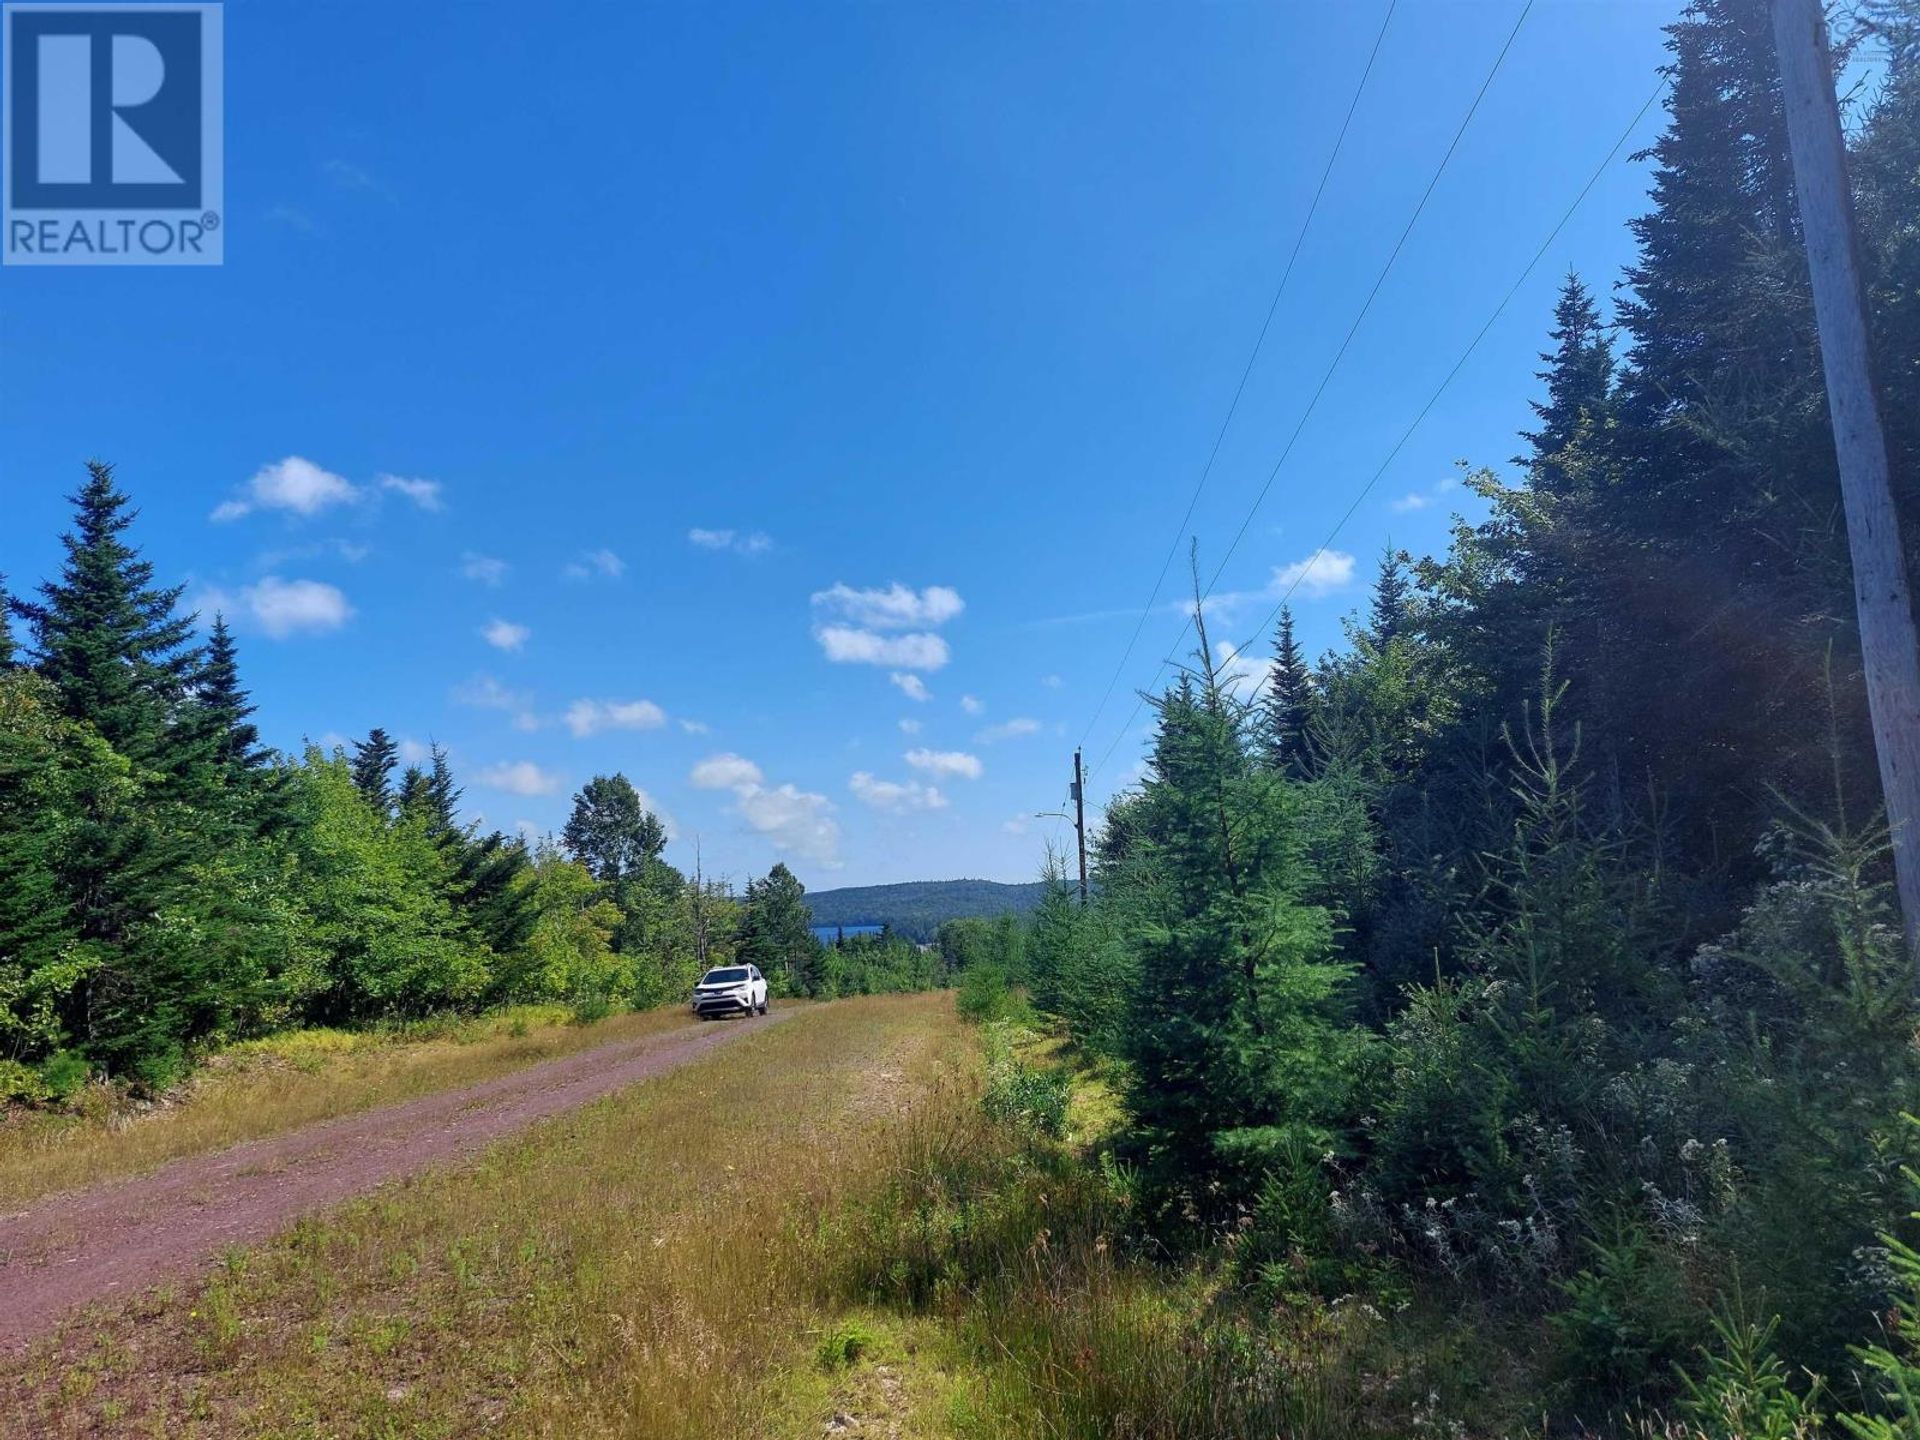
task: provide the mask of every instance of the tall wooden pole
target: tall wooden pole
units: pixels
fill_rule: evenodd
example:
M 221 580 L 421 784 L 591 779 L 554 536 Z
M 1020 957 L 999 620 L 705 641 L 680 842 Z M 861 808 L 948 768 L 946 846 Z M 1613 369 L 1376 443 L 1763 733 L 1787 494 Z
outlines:
M 1866 683 L 1880 774 L 1892 835 L 1897 888 L 1909 949 L 1920 969 L 1920 653 L 1889 473 L 1889 459 L 1871 378 L 1865 296 L 1859 273 L 1852 198 L 1820 0 L 1773 0 L 1773 21 L 1798 201 L 1805 238 L 1850 547 Z
M 1078 851 L 1079 898 L 1082 906 L 1086 905 L 1088 898 L 1088 886 L 1084 806 L 1084 782 L 1081 751 L 1077 747 L 1074 758 L 1074 775 L 1073 790 Z

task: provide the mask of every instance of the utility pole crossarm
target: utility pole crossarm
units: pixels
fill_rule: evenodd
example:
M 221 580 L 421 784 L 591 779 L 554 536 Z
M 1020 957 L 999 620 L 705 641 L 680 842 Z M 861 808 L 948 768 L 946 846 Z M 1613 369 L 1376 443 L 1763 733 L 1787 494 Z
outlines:
M 1920 968 L 1920 644 L 1916 638 L 1909 583 L 1889 475 L 1888 453 L 1872 381 L 1866 302 L 1858 262 L 1851 189 L 1820 0 L 1773 0 L 1773 20 L 1795 183 L 1805 240 L 1852 562 L 1863 662 L 1879 769 L 1892 837 L 1896 884 L 1910 954 Z

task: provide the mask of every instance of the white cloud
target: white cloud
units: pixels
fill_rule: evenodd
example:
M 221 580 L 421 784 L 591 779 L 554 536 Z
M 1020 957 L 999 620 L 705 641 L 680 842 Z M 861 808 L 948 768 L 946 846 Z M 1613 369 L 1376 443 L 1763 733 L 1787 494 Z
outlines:
M 904 757 L 907 763 L 914 768 L 939 777 L 977 779 L 984 773 L 984 767 L 978 758 L 965 752 L 951 751 L 935 751 L 923 748 L 907 751 Z
M 858 771 L 850 777 L 849 788 L 859 800 L 871 808 L 889 813 L 900 813 L 944 808 L 948 802 L 937 788 L 914 781 L 897 782 L 879 779 L 868 772 Z
M 1311 598 L 1321 597 L 1350 586 L 1354 579 L 1356 560 L 1352 554 L 1332 549 L 1324 549 L 1311 556 L 1275 570 L 1270 588 L 1276 594 L 1297 591 Z
M 984 712 L 985 706 L 981 701 L 971 694 L 961 696 L 960 705 L 963 711 L 969 715 L 978 715 Z
M 832 804 L 824 795 L 801 791 L 789 783 L 771 789 L 758 786 L 736 787 L 736 810 L 752 829 L 766 836 L 777 850 L 788 851 L 828 868 L 838 868 L 839 827 L 831 817 Z
M 918 591 L 896 582 L 885 589 L 855 589 L 841 582 L 810 597 L 813 605 L 820 610 L 863 627 L 885 630 L 938 626 L 962 613 L 965 604 L 956 590 L 945 586 L 930 586 Z
M 431 750 L 429 746 L 411 738 L 403 738 L 398 741 L 397 748 L 398 759 L 405 765 L 425 765 L 431 758 Z
M 1049 674 L 1042 677 L 1040 683 L 1047 688 L 1058 689 L 1062 687 L 1064 683 L 1063 679 L 1057 674 Z
M 375 476 L 375 483 L 383 490 L 400 494 L 409 500 L 418 508 L 425 511 L 436 512 L 444 508 L 441 482 L 429 479 L 405 477 L 383 473 Z
M 463 553 L 460 572 L 463 577 L 491 587 L 496 587 L 504 580 L 510 568 L 507 562 L 497 558 L 470 551 Z
M 519 761 L 493 765 L 482 769 L 476 773 L 476 783 L 484 787 L 523 797 L 533 797 L 555 794 L 563 785 L 558 776 L 529 761 Z
M 1011 836 L 1023 836 L 1028 832 L 1030 825 L 1029 817 L 1025 815 L 1016 815 L 1003 822 L 1001 826 L 1002 831 Z
M 288 581 L 270 574 L 234 595 L 212 589 L 197 596 L 196 605 L 202 614 L 222 613 L 230 620 L 259 629 L 274 639 L 283 639 L 299 633 L 321 634 L 339 629 L 356 613 L 340 589 L 324 582 L 301 579 Z
M 909 670 L 938 670 L 948 662 L 950 654 L 946 641 L 936 634 L 916 633 L 889 636 L 843 625 L 828 625 L 815 631 L 815 636 L 828 660 L 835 663 L 859 663 L 894 667 Z
M 512 715 L 515 728 L 526 732 L 539 728 L 540 719 L 532 710 L 532 696 L 528 692 L 509 689 L 492 676 L 480 673 L 453 689 L 450 697 L 454 703 L 472 708 L 503 711 Z
M 916 735 L 920 733 L 922 726 L 919 720 L 911 718 L 901 718 L 898 722 L 899 730 L 908 735 Z
M 531 630 L 526 626 L 495 617 L 480 632 L 488 644 L 502 650 L 517 651 L 522 648 L 531 635 Z
M 708 757 L 697 763 L 690 772 L 689 781 L 699 789 L 729 789 L 760 784 L 763 778 L 760 768 L 751 761 L 739 755 L 728 752 Z
M 217 523 L 238 519 L 258 509 L 280 509 L 308 517 L 333 505 L 351 503 L 361 498 L 360 490 L 344 478 L 296 455 L 257 470 L 240 495 L 223 502 L 210 514 Z
M 1410 513 L 1427 508 L 1434 503 L 1434 497 L 1424 492 L 1414 491 L 1392 500 L 1389 508 L 1396 513 Z
M 1029 717 L 1014 717 L 1004 722 L 984 728 L 975 735 L 977 743 L 989 744 L 1038 733 L 1042 727 L 1038 721 Z
M 585 737 L 610 729 L 647 730 L 661 728 L 668 718 L 663 709 L 652 701 L 643 699 L 630 701 L 581 699 L 576 701 L 566 710 L 565 721 L 575 737 Z
M 706 735 L 711 733 L 711 728 L 706 722 L 689 718 L 680 718 L 677 723 L 683 732 L 692 735 Z
M 698 762 L 688 776 L 697 789 L 730 790 L 735 798 L 734 811 L 755 831 L 767 837 L 777 850 L 787 851 L 828 868 L 838 868 L 839 827 L 832 817 L 833 804 L 823 795 L 802 791 L 790 783 L 768 788 L 758 765 L 734 753 L 720 753 Z
M 718 551 L 729 551 L 748 556 L 759 555 L 771 549 L 773 543 L 770 536 L 760 531 L 744 533 L 731 529 L 712 529 L 695 527 L 688 532 L 688 540 L 697 547 Z
M 621 557 L 608 548 L 600 548 L 583 554 L 564 568 L 563 575 L 567 578 L 577 580 L 588 580 L 596 577 L 617 579 L 624 573 L 626 566 Z
M 918 702 L 925 702 L 931 698 L 929 690 L 919 676 L 909 673 L 896 671 L 889 674 L 889 681 L 897 687 L 909 698 Z

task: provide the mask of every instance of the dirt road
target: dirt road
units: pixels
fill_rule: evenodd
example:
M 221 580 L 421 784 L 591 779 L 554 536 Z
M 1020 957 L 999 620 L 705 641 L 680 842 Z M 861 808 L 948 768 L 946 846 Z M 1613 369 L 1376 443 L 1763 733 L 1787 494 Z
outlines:
M 151 1174 L 37 1202 L 21 1213 L 0 1217 L 0 1345 L 16 1348 L 83 1303 L 133 1294 L 157 1282 L 192 1272 L 229 1247 L 263 1241 L 299 1217 L 438 1164 L 462 1158 L 522 1128 L 673 1068 L 790 1015 L 790 1010 L 759 1019 L 708 1025 L 582 1051 L 483 1083 L 314 1125 L 212 1154 L 182 1158 Z

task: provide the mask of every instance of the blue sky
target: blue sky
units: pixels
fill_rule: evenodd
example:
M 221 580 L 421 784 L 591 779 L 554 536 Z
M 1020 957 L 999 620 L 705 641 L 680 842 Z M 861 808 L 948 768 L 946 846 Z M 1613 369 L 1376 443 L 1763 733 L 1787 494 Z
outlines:
M 810 886 L 1036 872 L 1072 761 L 1186 507 L 1383 14 L 1385 4 L 295 5 L 233 0 L 226 12 L 226 265 L 216 269 L 31 269 L 0 273 L 0 568 L 21 588 L 49 573 L 84 459 L 110 458 L 144 509 L 137 536 L 164 576 L 232 616 L 267 739 L 285 747 L 384 726 L 413 745 L 449 745 L 473 815 L 505 828 L 558 829 L 578 783 L 622 769 L 673 822 L 672 859 L 742 880 L 784 857 Z M 1312 556 L 1651 91 L 1671 3 L 1538 3 L 1387 282 L 1221 579 L 1227 636 L 1267 613 L 1277 573 Z M 1402 0 L 1286 295 L 1191 524 L 1208 574 L 1239 527 L 1520 10 L 1519 0 Z M 1503 466 L 1516 449 L 1555 287 L 1570 265 L 1606 290 L 1631 252 L 1623 222 L 1644 207 L 1646 173 L 1622 155 L 1293 599 L 1310 649 L 1336 644 L 1383 545 L 1443 547 L 1458 461 Z M 1121 726 L 1184 622 L 1165 593 L 1087 745 L 1096 803 L 1134 771 L 1145 719 Z

